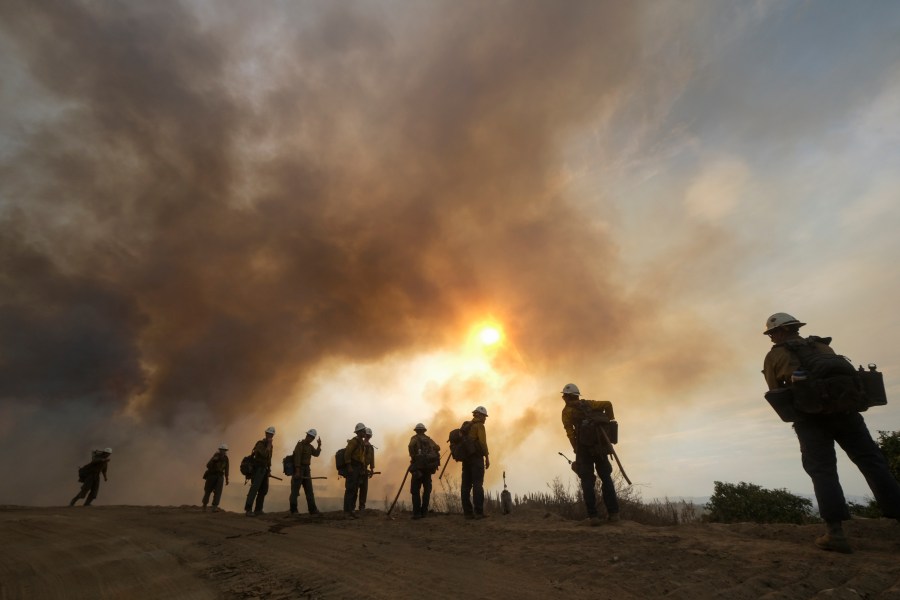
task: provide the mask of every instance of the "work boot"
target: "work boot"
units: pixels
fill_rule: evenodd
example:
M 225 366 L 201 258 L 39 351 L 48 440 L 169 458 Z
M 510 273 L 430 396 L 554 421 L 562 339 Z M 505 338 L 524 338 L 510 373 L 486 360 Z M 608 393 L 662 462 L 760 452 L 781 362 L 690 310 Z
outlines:
M 598 516 L 594 516 L 589 519 L 589 526 L 594 527 L 600 526 L 604 523 L 603 522 Z
M 420 513 L 416 512 L 414 512 L 411 518 L 414 520 L 418 520 L 422 518 L 422 516 Z
M 207 510 L 207 506 L 208 505 L 204 504 L 202 506 L 202 512 L 206 512 Z
M 344 513 L 346 518 L 353 519 L 358 519 L 359 517 L 358 515 L 351 511 L 347 511 Z
M 253 511 L 249 510 L 246 510 L 245 512 L 245 516 L 250 517 L 255 517 L 256 515 Z
M 91 502 L 93 501 L 88 500 L 90 501 L 86 501 L 83 506 L 91 506 Z
M 211 510 L 214 513 L 219 512 L 222 510 L 217 506 L 213 506 Z
M 479 513 L 474 516 L 474 518 L 477 520 L 488 518 L 489 515 L 483 514 L 484 513 Z
M 618 522 L 620 521 L 620 517 L 619 513 L 610 513 L 608 516 L 608 521 L 613 523 Z
M 71 500 L 69 504 L 70 508 L 71 507 L 75 506 L 76 503 L 79 498 L 77 496 Z
M 828 532 L 816 539 L 815 543 L 820 548 L 827 551 L 833 551 L 841 553 L 852 553 L 852 550 L 843 531 L 841 522 L 834 522 L 832 523 L 827 523 Z

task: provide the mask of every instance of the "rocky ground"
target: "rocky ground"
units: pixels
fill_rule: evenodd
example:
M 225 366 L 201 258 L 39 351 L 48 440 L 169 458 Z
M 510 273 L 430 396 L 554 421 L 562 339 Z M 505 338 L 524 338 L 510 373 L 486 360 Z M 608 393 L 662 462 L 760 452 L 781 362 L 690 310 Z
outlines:
M 471 522 L 457 515 L 439 515 L 413 522 L 407 513 L 388 519 L 382 511 L 370 511 L 359 520 L 345 520 L 340 513 L 293 517 L 281 512 L 250 519 L 237 512 L 203 513 L 196 507 L 97 506 L 68 508 L 0 507 L 0 599 L 352 598 L 599 598 L 622 599 L 671 598 L 900 598 L 900 524 L 885 520 L 853 520 L 846 528 L 857 551 L 851 555 L 828 554 L 811 545 L 821 526 L 737 524 L 705 524 L 653 527 L 626 521 L 592 528 L 528 509 Z

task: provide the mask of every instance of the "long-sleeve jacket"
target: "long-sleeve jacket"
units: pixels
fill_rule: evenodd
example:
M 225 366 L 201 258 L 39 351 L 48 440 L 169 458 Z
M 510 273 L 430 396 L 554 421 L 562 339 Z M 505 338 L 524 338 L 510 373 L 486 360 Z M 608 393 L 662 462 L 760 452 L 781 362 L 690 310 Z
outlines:
M 223 452 L 216 452 L 207 463 L 206 468 L 209 473 L 222 474 L 227 480 L 229 477 L 229 457 Z
M 109 456 L 102 452 L 94 451 L 92 454 L 91 461 L 85 468 L 88 476 L 98 477 L 102 474 L 106 479 L 109 460 Z
M 272 446 L 268 444 L 266 439 L 262 439 L 255 444 L 251 453 L 252 459 L 257 466 L 264 466 L 269 469 L 271 468 L 272 450 Z
M 358 437 L 349 439 L 346 447 L 344 456 L 345 464 L 349 465 L 354 461 L 365 465 L 365 450 L 364 441 Z
M 306 442 L 305 439 L 299 441 L 296 446 L 293 453 L 293 458 L 295 467 L 303 466 L 307 466 L 311 464 L 311 457 L 319 457 L 321 452 L 321 447 L 314 447 L 311 442 Z
M 785 346 L 786 342 L 805 339 L 798 334 L 794 334 L 784 342 L 774 345 L 767 354 L 764 360 L 763 374 L 769 389 L 773 390 L 790 386 L 791 376 L 801 365 L 796 353 L 792 352 Z M 834 350 L 824 341 L 813 340 L 813 346 L 817 352 L 835 354 Z
M 577 428 L 583 417 L 583 409 L 596 410 L 603 411 L 610 420 L 615 420 L 612 403 L 608 401 L 584 400 L 568 401 L 562 411 L 562 423 L 573 450 L 577 448 Z
M 375 470 L 375 450 L 374 446 L 366 440 L 364 443 L 364 456 L 365 454 L 364 462 L 365 466 L 371 470 Z
M 476 415 L 472 420 L 468 435 L 477 442 L 481 454 L 485 457 L 489 455 L 488 445 L 486 440 L 485 419 L 484 415 Z

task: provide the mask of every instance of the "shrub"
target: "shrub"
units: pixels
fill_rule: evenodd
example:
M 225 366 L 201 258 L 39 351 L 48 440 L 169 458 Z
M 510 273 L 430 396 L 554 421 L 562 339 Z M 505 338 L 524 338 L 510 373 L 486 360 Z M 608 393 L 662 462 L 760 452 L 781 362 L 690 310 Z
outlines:
M 879 431 L 879 435 L 877 443 L 887 461 L 892 474 L 896 480 L 900 481 L 900 431 L 889 432 L 887 431 Z
M 732 484 L 715 481 L 714 486 L 714 493 L 705 507 L 709 512 L 708 517 L 709 521 L 728 523 L 751 521 L 761 523 L 794 523 L 801 524 L 815 521 L 811 500 L 794 495 L 784 489 L 769 490 L 756 485 L 743 482 Z

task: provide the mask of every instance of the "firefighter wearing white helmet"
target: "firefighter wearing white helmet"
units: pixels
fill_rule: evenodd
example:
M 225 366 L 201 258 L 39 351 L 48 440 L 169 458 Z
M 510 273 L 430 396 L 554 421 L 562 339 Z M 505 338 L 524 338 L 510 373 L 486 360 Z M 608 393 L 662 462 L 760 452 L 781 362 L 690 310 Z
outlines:
M 343 505 L 343 510 L 346 517 L 351 518 L 359 518 L 354 511 L 356 506 L 360 488 L 364 479 L 367 479 L 365 463 L 366 459 L 366 425 L 360 421 L 354 429 L 355 436 L 348 441 L 344 451 L 344 462 L 343 471 L 345 478 L 345 489 Z
M 269 426 L 265 431 L 265 438 L 255 443 L 250 455 L 252 467 L 250 477 L 251 485 L 247 495 L 244 508 L 246 516 L 257 516 L 263 514 L 264 502 L 269 489 L 269 479 L 271 475 L 271 462 L 273 451 L 273 440 L 275 433 L 275 426 Z
M 317 430 L 311 427 L 306 433 L 304 438 L 298 441 L 293 452 L 293 460 L 294 470 L 291 480 L 291 489 L 289 499 L 289 509 L 291 514 L 298 514 L 298 497 L 300 488 L 304 489 L 308 512 L 312 515 L 320 514 L 316 505 L 312 483 L 311 466 L 311 458 L 320 456 L 322 443 L 320 437 L 317 441 L 317 447 L 312 445 L 313 440 L 317 437 Z
M 790 314 L 786 313 L 774 313 L 766 321 L 764 332 L 764 335 L 769 335 L 775 330 L 781 328 L 789 328 L 796 332 L 801 327 L 806 325 L 806 323 L 801 322 Z
M 580 479 L 583 497 L 588 517 L 588 523 L 593 526 L 601 525 L 597 504 L 595 484 L 598 475 L 601 482 L 601 495 L 607 514 L 607 520 L 614 522 L 619 520 L 619 506 L 614 483 L 612 479 L 612 468 L 608 455 L 610 449 L 604 440 L 597 440 L 597 425 L 591 416 L 598 415 L 607 422 L 615 420 L 612 403 L 608 401 L 582 400 L 579 388 L 573 382 L 565 385 L 562 391 L 562 398 L 565 403 L 561 416 L 563 426 L 576 457 L 572 465 L 572 469 Z
M 855 393 L 856 374 L 851 363 L 836 354 L 830 346 L 831 337 L 810 336 L 806 338 L 799 336 L 799 328 L 806 324 L 786 313 L 776 313 L 767 319 L 765 332 L 773 343 L 764 360 L 763 372 L 769 391 L 765 396 L 780 406 L 779 398 L 787 398 L 795 413 L 793 427 L 798 438 L 804 470 L 811 477 L 821 518 L 826 522 L 827 532 L 814 542 L 823 550 L 848 553 L 853 552 L 842 527 L 842 522 L 851 518 L 839 481 L 834 445 L 836 440 L 865 477 L 883 515 L 900 520 L 900 484 L 892 475 L 883 454 L 872 439 L 859 409 L 865 409 L 865 398 Z M 808 363 L 816 365 L 815 372 Z M 817 393 L 824 388 L 825 394 Z
M 110 447 L 105 449 L 92 451 L 91 457 L 91 461 L 87 464 L 79 468 L 79 480 L 82 484 L 81 488 L 77 495 L 70 501 L 69 506 L 74 506 L 79 499 L 86 498 L 83 506 L 89 506 L 98 495 L 101 475 L 106 482 L 108 465 L 112 451 Z
M 467 433 L 474 451 L 471 455 L 462 460 L 462 470 L 460 491 L 463 510 L 465 518 L 474 519 L 480 519 L 485 518 L 484 509 L 484 491 L 483 486 L 485 471 L 490 465 L 489 451 L 486 436 L 485 421 L 488 416 L 487 409 L 483 406 L 477 406 L 472 412 L 473 417 Z
M 429 436 L 425 435 L 426 429 L 425 424 L 417 423 L 414 428 L 415 435 L 411 437 L 408 446 L 410 461 L 409 471 L 412 475 L 410 489 L 413 511 L 412 519 L 420 519 L 427 516 L 432 488 L 432 476 L 440 466 L 440 448 Z
M 371 444 L 371 440 L 373 433 L 371 428 L 365 427 L 364 441 L 365 457 L 364 463 L 366 468 L 365 476 L 360 481 L 358 496 L 358 510 L 361 512 L 366 509 L 366 505 L 369 479 L 375 475 L 375 447 Z
M 218 448 L 206 465 L 206 469 L 203 475 L 205 481 L 204 488 L 204 494 L 202 498 L 202 511 L 206 511 L 210 495 L 212 495 L 212 512 L 219 512 L 219 507 L 224 485 L 228 485 L 229 481 L 229 459 L 227 455 L 228 448 L 227 444 L 221 443 Z

